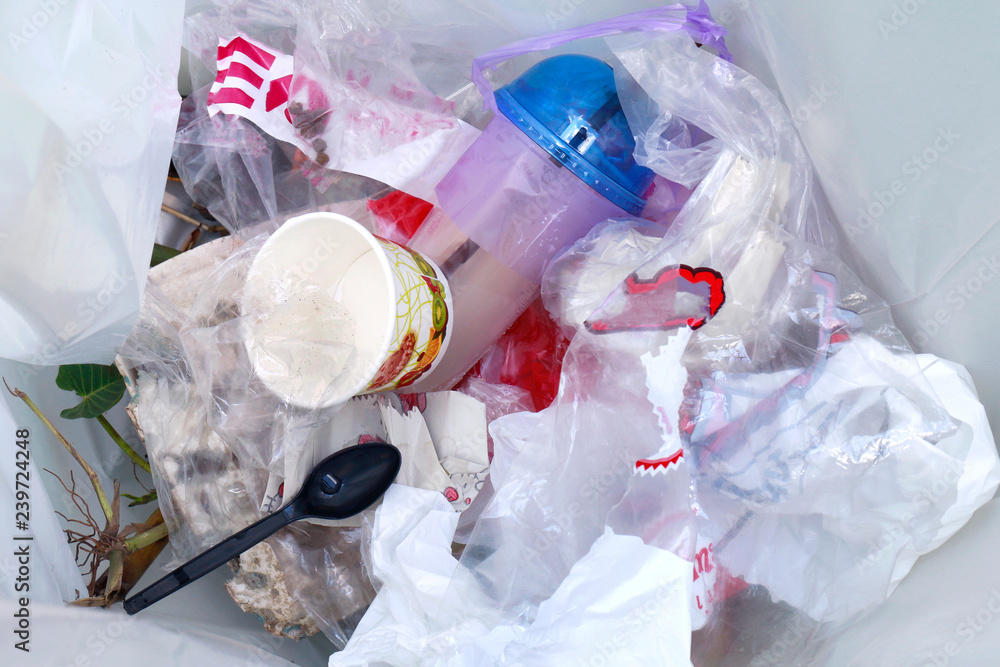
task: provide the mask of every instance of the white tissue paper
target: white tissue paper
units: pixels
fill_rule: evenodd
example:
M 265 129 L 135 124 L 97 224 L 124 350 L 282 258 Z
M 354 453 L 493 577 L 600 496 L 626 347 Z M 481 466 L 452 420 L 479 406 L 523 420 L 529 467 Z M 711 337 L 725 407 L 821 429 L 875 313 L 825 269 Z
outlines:
M 355 397 L 320 428 L 319 434 L 301 447 L 284 452 L 284 475 L 271 474 L 261 507 L 264 512 L 273 511 L 285 499 L 294 497 L 314 467 L 341 448 L 362 442 L 383 440 L 397 447 L 402 454 L 402 466 L 395 483 L 439 492 L 459 511 L 467 509 L 482 488 L 489 471 L 486 429 L 487 425 L 485 405 L 478 400 L 457 391 L 404 395 L 406 401 L 391 395 Z M 341 525 L 360 525 L 360 516 L 336 522 Z

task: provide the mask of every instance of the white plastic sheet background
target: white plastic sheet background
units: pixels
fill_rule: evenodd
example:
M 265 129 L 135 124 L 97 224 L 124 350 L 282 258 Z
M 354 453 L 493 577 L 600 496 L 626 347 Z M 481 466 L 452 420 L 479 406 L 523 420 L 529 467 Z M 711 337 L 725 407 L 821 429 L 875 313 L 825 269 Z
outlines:
M 996 224 L 1000 216 L 1000 134 L 996 130 L 1000 45 L 996 38 L 1000 4 L 986 0 L 956 0 L 944 3 L 921 0 L 849 0 L 837 3 L 805 3 L 792 0 L 761 0 L 735 4 L 758 30 L 764 51 L 841 227 L 859 260 L 861 277 L 893 305 L 894 319 L 916 348 L 962 363 L 969 369 L 995 426 L 1000 409 L 1000 380 L 993 358 L 993 337 L 1000 300 L 1000 230 Z
M 0 357 L 41 365 L 75 362 L 109 362 L 134 322 L 142 292 L 167 171 L 180 101 L 176 89 L 183 0 L 132 3 L 127 0 L 9 0 L 0 5 L 0 128 L 0 206 L 5 214 L 0 221 Z
M 835 667 L 866 667 L 870 665 L 894 665 L 900 667 L 929 667 L 994 665 L 1000 645 L 1000 571 L 996 566 L 995 554 L 1000 547 L 1000 501 L 994 500 L 982 508 L 956 536 L 938 550 L 922 558 L 890 599 L 861 623 L 830 639 L 817 644 L 801 664 Z M 794 653 L 795 647 L 806 640 L 804 629 L 792 627 L 752 665 L 784 665 L 780 656 Z
M 61 421 L 57 415 L 79 399 L 55 387 L 56 364 L 71 362 L 109 362 L 132 327 L 139 305 L 157 227 L 180 101 L 176 88 L 184 0 L 154 0 L 137 4 L 122 0 L 8 0 L 0 5 L 0 205 L 5 214 L 0 219 L 0 373 L 11 386 L 25 390 L 94 467 L 108 491 L 116 478 L 126 493 L 144 492 L 133 476 L 133 467 L 94 420 Z M 12 624 L 5 620 L 0 665 L 121 664 L 140 655 L 146 665 L 175 665 L 190 656 L 236 664 L 288 664 L 276 652 L 300 664 L 323 663 L 331 647 L 322 639 L 298 644 L 269 636 L 254 617 L 240 611 L 221 588 L 228 572 L 218 571 L 134 623 L 120 612 L 65 608 L 63 603 L 87 592 L 55 511 L 79 517 L 65 492 L 48 468 L 68 483 L 73 470 L 79 492 L 99 514 L 99 508 L 80 467 L 21 401 L 0 390 L 0 513 L 5 519 L 0 530 L 0 615 L 9 620 L 16 609 L 18 564 L 13 554 L 15 491 L 14 432 L 25 427 L 30 432 L 30 533 L 33 537 L 29 600 L 32 617 L 31 654 L 13 650 Z M 121 406 L 108 415 L 111 422 L 136 448 L 139 442 Z M 123 523 L 146 519 L 152 508 L 123 509 Z M 141 587 L 161 575 L 170 547 L 150 569 Z

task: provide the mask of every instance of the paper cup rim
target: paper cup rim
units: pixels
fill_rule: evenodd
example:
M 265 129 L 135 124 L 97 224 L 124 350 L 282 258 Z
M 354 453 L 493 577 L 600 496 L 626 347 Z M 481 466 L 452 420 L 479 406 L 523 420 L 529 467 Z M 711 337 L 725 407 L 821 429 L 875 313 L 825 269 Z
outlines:
M 255 267 L 265 250 L 300 225 L 319 220 L 343 224 L 357 233 L 368 245 L 370 250 L 375 253 L 384 278 L 388 297 L 386 306 L 387 324 L 382 336 L 382 342 L 373 362 L 366 370 L 364 376 L 357 384 L 337 395 L 314 403 L 307 403 L 296 399 L 286 392 L 278 390 L 269 379 L 257 372 L 252 355 L 250 361 L 256 375 L 269 390 L 287 403 L 309 409 L 320 409 L 346 402 L 366 389 L 384 362 L 391 346 L 392 334 L 396 326 L 396 303 L 399 297 L 392 272 L 384 249 L 374 235 L 357 221 L 345 215 L 331 212 L 312 212 L 288 219 L 264 242 L 250 266 L 247 283 L 256 272 Z M 244 340 L 245 345 L 250 353 L 251 340 Z

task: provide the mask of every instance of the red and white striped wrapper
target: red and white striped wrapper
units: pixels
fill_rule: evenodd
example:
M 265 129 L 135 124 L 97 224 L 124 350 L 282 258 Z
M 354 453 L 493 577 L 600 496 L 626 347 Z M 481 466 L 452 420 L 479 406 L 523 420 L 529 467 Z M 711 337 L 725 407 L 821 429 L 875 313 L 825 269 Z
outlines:
M 294 131 L 291 115 L 288 110 L 289 90 L 293 75 L 293 57 L 274 50 L 242 34 L 230 39 L 219 39 L 217 74 L 208 94 L 208 111 L 210 116 L 222 113 L 240 116 L 252 121 L 269 134 L 280 140 L 291 142 L 303 150 L 311 152 L 308 147 Z

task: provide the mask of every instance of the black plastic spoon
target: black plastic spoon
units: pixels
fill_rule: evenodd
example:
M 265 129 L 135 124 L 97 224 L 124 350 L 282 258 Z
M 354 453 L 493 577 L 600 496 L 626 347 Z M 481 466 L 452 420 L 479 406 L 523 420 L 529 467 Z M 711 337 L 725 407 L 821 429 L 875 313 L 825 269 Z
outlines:
M 299 493 L 282 509 L 247 527 L 194 558 L 124 602 L 125 611 L 131 616 L 212 571 L 265 539 L 289 523 L 305 518 L 344 519 L 362 512 L 382 496 L 394 480 L 401 466 L 401 455 L 394 446 L 384 443 L 368 443 L 345 448 L 322 461 L 310 474 Z

